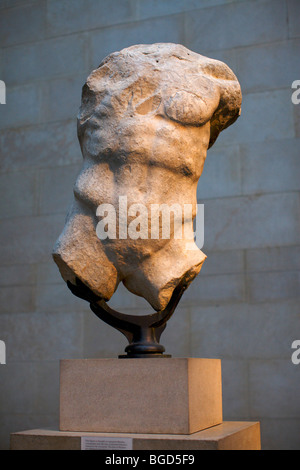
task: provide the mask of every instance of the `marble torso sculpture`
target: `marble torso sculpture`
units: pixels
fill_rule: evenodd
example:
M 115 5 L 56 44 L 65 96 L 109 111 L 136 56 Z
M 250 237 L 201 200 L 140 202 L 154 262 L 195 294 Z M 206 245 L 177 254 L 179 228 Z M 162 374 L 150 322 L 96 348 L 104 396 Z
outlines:
M 155 310 L 161 310 L 167 305 L 175 288 L 183 278 L 188 285 L 199 272 L 206 257 L 196 246 L 191 251 L 186 245 L 192 241 L 185 238 L 179 239 L 99 239 L 96 234 L 97 218 L 96 211 L 99 204 L 110 203 L 118 210 L 120 196 L 126 196 L 128 205 L 141 203 L 148 207 L 152 204 L 197 204 L 196 191 L 198 180 L 202 172 L 208 148 L 212 146 L 221 131 L 233 123 L 240 114 L 241 100 L 241 90 L 235 75 L 224 63 L 204 57 L 177 44 L 154 44 L 133 46 L 110 55 L 92 72 L 83 88 L 82 103 L 78 118 L 78 135 L 84 160 L 83 167 L 74 186 L 74 202 L 68 214 L 65 227 L 55 246 L 53 255 L 64 280 L 74 283 L 77 277 L 96 294 L 107 302 L 122 281 L 129 291 L 146 299 Z

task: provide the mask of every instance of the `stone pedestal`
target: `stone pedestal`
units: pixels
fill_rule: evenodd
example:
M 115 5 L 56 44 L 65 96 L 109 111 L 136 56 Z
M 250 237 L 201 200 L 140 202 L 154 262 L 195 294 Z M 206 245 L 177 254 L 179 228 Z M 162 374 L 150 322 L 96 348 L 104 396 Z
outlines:
M 113 450 L 224 450 L 260 450 L 260 423 L 242 422 L 222 422 L 221 360 L 215 359 L 177 358 L 149 359 L 106 359 L 62 360 L 60 370 L 60 423 L 59 430 L 47 430 L 41 429 L 19 432 L 11 434 L 11 450 L 88 450 L 92 449 Z
M 82 438 L 89 438 L 94 441 L 94 448 L 116 450 L 121 450 L 125 440 L 127 445 L 127 450 L 148 450 L 153 451 L 160 450 L 165 451 L 165 455 L 169 451 L 218 450 L 260 450 L 261 446 L 260 441 L 260 427 L 259 423 L 241 422 L 224 422 L 221 424 L 193 434 L 187 435 L 151 434 L 130 434 L 66 432 L 49 430 L 34 430 L 15 433 L 11 435 L 11 450 L 78 450 L 82 449 Z M 100 446 L 102 441 L 103 447 Z
M 190 434 L 222 423 L 221 361 L 216 359 L 180 358 L 146 359 L 107 359 L 65 360 L 61 361 L 60 380 L 60 431 L 128 433 Z

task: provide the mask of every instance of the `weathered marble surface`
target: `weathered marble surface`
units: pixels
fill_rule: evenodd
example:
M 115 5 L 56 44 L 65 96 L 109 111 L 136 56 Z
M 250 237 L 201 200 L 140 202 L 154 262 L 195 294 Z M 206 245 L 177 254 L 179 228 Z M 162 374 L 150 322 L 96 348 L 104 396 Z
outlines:
M 78 135 L 84 160 L 83 167 L 74 186 L 74 201 L 67 216 L 66 224 L 54 248 L 53 256 L 65 281 L 69 280 L 74 283 L 76 276 L 102 298 L 109 301 L 121 281 L 133 293 L 143 297 L 157 310 L 163 309 L 167 304 L 176 285 L 183 279 L 189 284 L 199 272 L 206 257 L 196 246 L 191 251 L 191 239 L 185 235 L 182 239 L 150 239 L 151 223 L 149 219 L 149 239 L 98 239 L 96 232 L 98 219 L 95 212 L 100 204 L 109 203 L 115 207 L 118 217 L 119 197 L 126 196 L 128 206 L 139 203 L 150 209 L 151 204 L 192 204 L 196 208 L 196 187 L 202 171 L 208 148 L 212 146 L 221 131 L 236 121 L 240 113 L 242 99 L 240 86 L 234 74 L 224 63 L 201 56 L 180 45 L 168 44 L 136 45 L 110 55 L 89 76 L 83 88 L 82 103 L 78 118 Z M 190 222 L 191 228 L 195 215 L 195 209 Z

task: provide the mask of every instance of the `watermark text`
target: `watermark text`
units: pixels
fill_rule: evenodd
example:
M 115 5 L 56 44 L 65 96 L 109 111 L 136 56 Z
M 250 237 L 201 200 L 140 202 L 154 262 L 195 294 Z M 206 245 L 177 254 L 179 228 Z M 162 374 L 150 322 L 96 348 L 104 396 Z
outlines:
M 0 104 L 6 104 L 6 86 L 4 81 L 0 80 Z
M 292 89 L 296 89 L 295 90 L 292 94 L 292 95 L 291 99 L 293 104 L 296 105 L 300 104 L 300 80 L 295 80 L 292 84 Z
M 127 196 L 120 196 L 118 207 L 108 203 L 99 205 L 96 212 L 99 221 L 96 228 L 97 237 L 101 240 L 130 239 L 134 240 L 141 239 L 145 240 L 149 239 L 154 240 L 169 240 L 172 238 L 176 240 L 183 239 L 187 241 L 187 250 L 194 250 L 202 248 L 204 243 L 204 204 L 182 204 L 174 203 L 170 205 L 165 203 L 145 205 L 141 203 L 135 203 L 128 206 Z
M 0 340 L 0 364 L 6 364 L 6 346 L 4 341 Z
M 291 346 L 292 349 L 295 349 L 291 357 L 291 360 L 294 365 L 299 365 L 300 363 L 300 340 L 294 340 Z

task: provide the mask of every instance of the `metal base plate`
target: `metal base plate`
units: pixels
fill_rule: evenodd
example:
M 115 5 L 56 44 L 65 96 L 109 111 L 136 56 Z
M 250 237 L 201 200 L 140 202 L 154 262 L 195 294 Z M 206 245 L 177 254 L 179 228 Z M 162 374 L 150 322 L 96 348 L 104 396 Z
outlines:
M 141 358 L 169 358 L 173 357 L 171 355 L 163 354 L 153 354 L 149 353 L 151 354 L 145 354 L 123 355 L 119 355 L 118 358 L 124 359 Z

